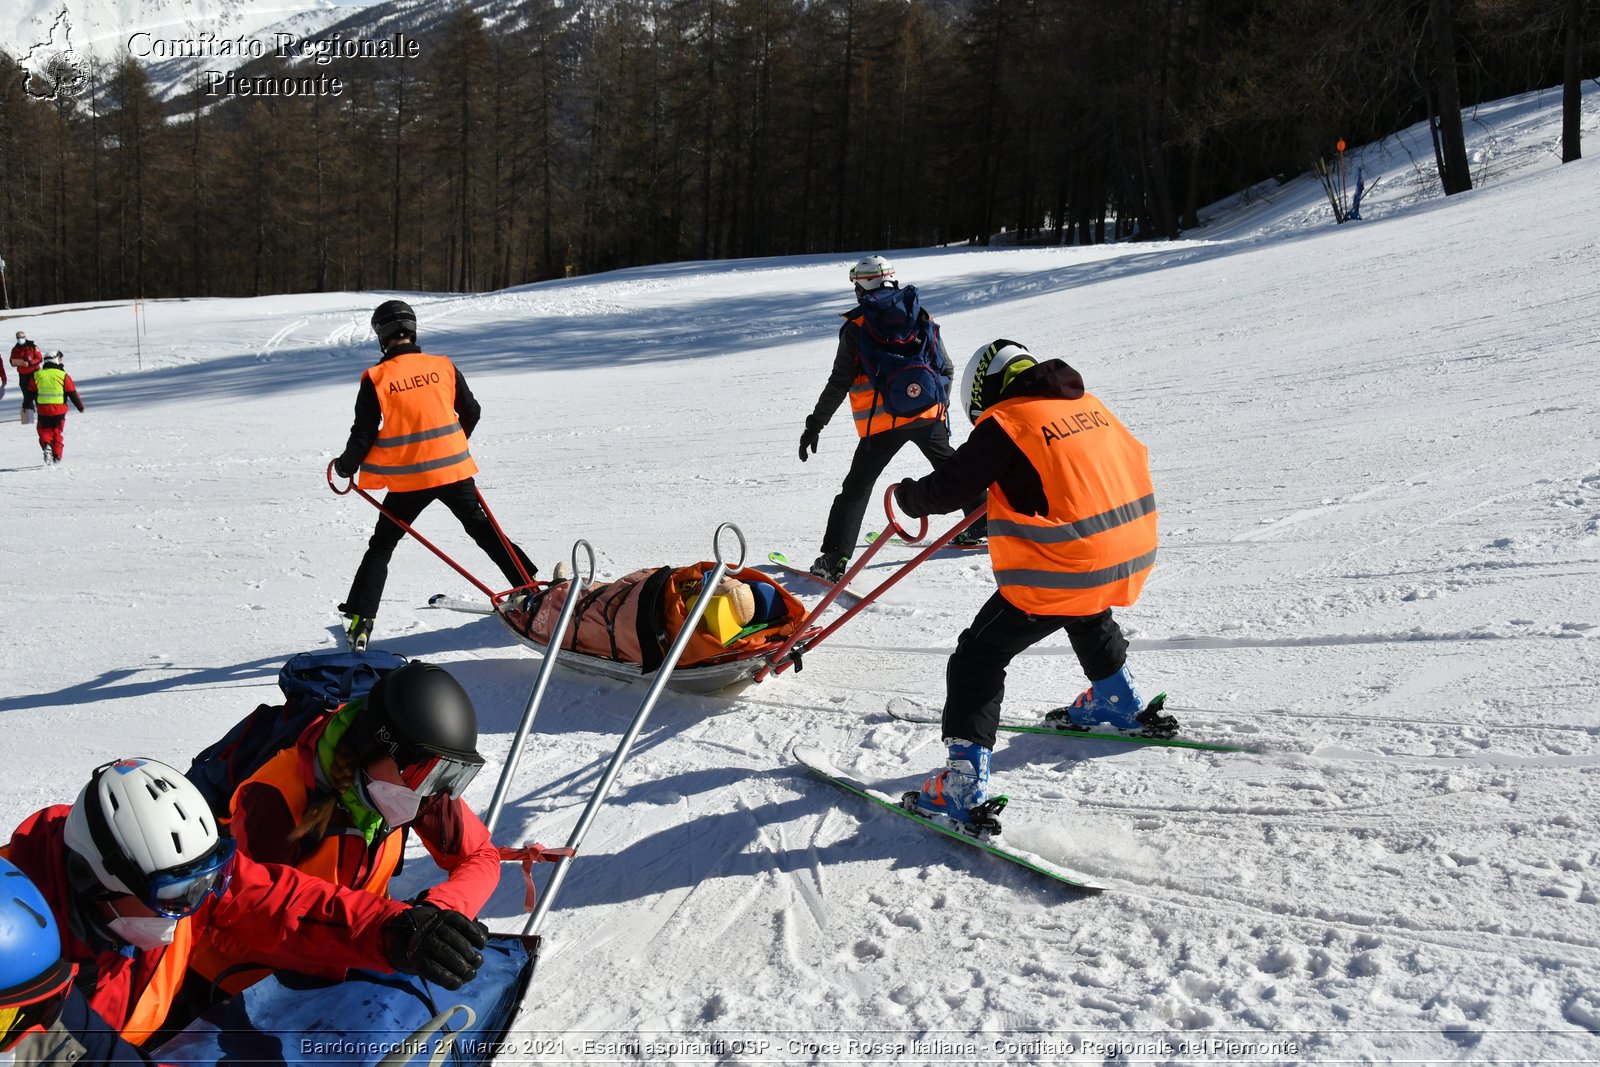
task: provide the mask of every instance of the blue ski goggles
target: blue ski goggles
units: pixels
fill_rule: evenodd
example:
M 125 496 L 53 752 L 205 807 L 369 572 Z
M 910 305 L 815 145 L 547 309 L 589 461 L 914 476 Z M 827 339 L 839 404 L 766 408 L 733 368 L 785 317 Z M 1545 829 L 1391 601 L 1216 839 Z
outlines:
M 230 883 L 236 859 L 237 845 L 231 837 L 224 836 L 207 856 L 193 862 L 153 873 L 144 878 L 144 890 L 140 895 L 142 902 L 158 915 L 168 918 L 180 918 L 193 914 L 212 896 L 221 897 Z

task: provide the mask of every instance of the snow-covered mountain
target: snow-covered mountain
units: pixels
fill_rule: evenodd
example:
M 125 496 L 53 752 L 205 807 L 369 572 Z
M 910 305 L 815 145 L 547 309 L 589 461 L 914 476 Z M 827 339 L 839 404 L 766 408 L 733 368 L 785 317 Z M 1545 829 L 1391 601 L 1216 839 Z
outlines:
M 1558 165 L 1559 91 L 1479 108 L 1468 123 L 1477 189 L 1443 200 L 1423 127 L 1352 157 L 1377 184 L 1357 222 L 1337 227 L 1310 177 L 1215 206 L 1193 241 L 1079 248 L 885 250 L 923 294 L 957 359 L 999 335 L 1068 360 L 1151 451 L 1164 543 L 1143 600 L 1123 611 L 1135 675 L 1199 736 L 1250 741 L 1265 752 L 1217 755 L 1034 737 L 1003 739 L 994 756 L 994 785 L 1011 795 L 1006 836 L 1112 887 L 1087 897 L 919 830 L 810 779 L 788 757 L 799 742 L 889 790 L 911 788 L 944 757 L 938 730 L 885 715 L 896 696 L 938 706 L 947 654 L 994 584 L 982 554 L 938 554 L 784 676 L 726 696 L 664 695 L 543 928 L 549 942 L 517 1026 L 552 1062 L 712 1062 L 610 1051 L 640 1040 L 761 1038 L 768 1051 L 719 1062 L 1187 1063 L 1592 1061 L 1600 1023 L 1600 726 L 1600 404 L 1593 351 L 1600 324 L 1596 158 Z M 66 463 L 45 469 L 28 427 L 0 434 L 5 655 L 0 658 L 1 828 L 73 794 L 97 762 L 135 753 L 180 764 L 274 690 L 275 671 L 295 651 L 334 645 L 341 601 L 375 518 L 363 502 L 330 494 L 322 471 L 343 444 L 360 373 L 374 355 L 366 318 L 385 294 L 335 293 L 22 309 L 0 317 L 66 356 L 89 410 L 68 416 Z M 654 266 L 482 294 L 412 294 L 427 347 L 455 357 L 485 409 L 471 445 L 494 513 L 547 573 L 581 536 L 597 547 L 601 576 L 707 558 L 716 524 L 738 521 L 758 562 L 770 547 L 809 561 L 856 439 L 837 415 L 803 466 L 795 445 L 831 363 L 852 254 Z M 495 620 L 426 608 L 429 593 L 471 590 L 419 547 L 397 552 L 375 643 L 448 665 L 474 696 L 490 761 L 506 756 L 538 663 Z M 563 843 L 645 689 L 558 670 L 510 790 L 501 842 Z M 1084 682 L 1064 638 L 1016 659 L 1007 682 L 1007 711 L 1034 715 L 1073 696 Z M 497 930 L 521 930 L 523 887 L 513 866 L 484 913 Z M 475 571 L 484 561 L 442 510 L 420 528 Z M 410 897 L 440 876 L 415 846 L 395 890 Z M 864 579 L 886 575 L 914 550 L 890 545 Z M 485 772 L 466 795 L 481 810 L 496 786 Z M 908 449 L 884 479 L 925 473 Z M 1600 138 L 1600 108 L 1590 94 L 1583 136 Z M 916 1039 L 973 1049 L 918 1055 Z
M 221 37 L 249 36 L 288 17 L 315 11 L 334 17 L 343 10 L 327 0 L 109 0 L 13 0 L 0 24 L 0 48 L 23 60 L 36 50 L 64 51 L 67 47 L 108 58 L 127 46 L 131 36 L 140 32 L 163 38 L 193 37 L 205 31 Z

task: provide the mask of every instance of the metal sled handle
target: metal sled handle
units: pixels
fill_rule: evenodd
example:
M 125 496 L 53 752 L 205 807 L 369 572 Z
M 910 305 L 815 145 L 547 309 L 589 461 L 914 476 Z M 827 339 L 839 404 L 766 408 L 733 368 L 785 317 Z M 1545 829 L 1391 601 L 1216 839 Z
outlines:
M 656 676 L 588 801 L 565 846 L 574 854 L 558 858 L 545 888 L 523 930 L 525 938 L 538 934 L 570 869 L 571 864 L 603 803 L 701 620 L 712 598 L 699 595 L 688 610 L 678 633 L 656 671 Z M 702 589 L 715 589 L 730 569 L 719 553 L 717 561 L 709 573 L 702 578 Z M 732 527 L 743 547 L 743 535 L 733 523 L 723 523 L 714 536 L 714 551 L 718 551 L 716 543 L 724 528 Z
M 596 569 L 596 556 L 591 544 L 585 539 L 581 538 L 574 542 L 570 559 L 572 566 L 573 577 L 577 577 L 582 574 L 578 557 L 580 546 L 588 556 L 588 573 L 582 577 L 585 584 L 593 582 Z
M 465 1019 L 456 1030 L 444 1034 L 438 1046 L 424 1062 L 427 1067 L 440 1067 L 446 1061 L 454 1047 L 456 1033 L 473 1025 L 476 1020 L 476 1015 L 472 1008 L 464 1004 L 457 1004 L 440 1013 L 399 1043 L 399 1047 L 379 1061 L 377 1067 L 402 1067 L 413 1062 L 416 1057 L 425 1050 L 430 1039 L 442 1029 L 458 1013 L 465 1013 Z
M 734 523 L 730 521 L 720 524 L 713 537 L 713 558 L 717 563 L 726 564 L 720 545 L 721 538 L 724 530 L 731 530 L 736 538 L 739 546 L 739 555 L 736 562 L 727 567 L 731 570 L 738 570 L 743 568 L 747 553 L 747 543 L 741 529 Z
M 574 543 L 571 556 L 573 575 L 568 579 L 569 587 L 543 656 L 535 681 L 510 747 L 488 810 L 483 821 L 492 836 L 505 805 L 511 781 L 515 774 L 528 735 L 539 707 L 542 702 L 562 644 L 584 590 L 593 579 L 596 565 L 594 549 L 586 539 L 579 539 Z M 589 565 L 587 577 L 579 569 L 579 548 L 587 552 Z

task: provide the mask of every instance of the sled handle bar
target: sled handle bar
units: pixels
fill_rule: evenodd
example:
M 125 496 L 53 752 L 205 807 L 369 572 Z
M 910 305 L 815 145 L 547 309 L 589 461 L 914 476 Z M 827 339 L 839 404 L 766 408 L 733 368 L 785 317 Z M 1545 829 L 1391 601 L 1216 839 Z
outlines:
M 588 568 L 587 575 L 582 577 L 585 584 L 593 581 L 596 569 L 596 556 L 591 544 L 585 539 L 581 538 L 574 542 L 570 559 L 572 566 L 573 578 L 582 575 L 581 567 L 578 557 L 580 547 L 586 552 L 588 560 Z
M 851 580 L 893 536 L 898 535 L 911 542 L 919 541 L 927 533 L 928 519 L 923 516 L 918 534 L 913 538 L 899 525 L 892 512 L 893 486 L 884 500 L 890 523 L 838 582 L 806 616 L 791 635 L 754 676 L 756 682 L 762 682 L 767 675 L 799 667 L 802 654 L 812 649 L 946 544 L 987 512 L 986 504 L 962 518 L 949 530 L 927 546 L 820 631 L 811 626 L 848 585 Z
M 356 484 L 354 478 L 347 479 L 345 488 L 341 489 L 334 482 L 334 461 L 330 461 L 326 470 L 327 480 L 331 490 L 337 495 L 346 495 L 353 491 L 371 504 L 383 516 L 391 521 L 450 566 L 491 600 L 491 603 L 497 603 L 505 594 L 499 596 L 491 589 L 407 523 L 393 515 L 374 497 Z M 479 492 L 479 502 L 493 523 L 493 517 Z M 522 564 L 518 561 L 519 571 Z M 495 529 L 499 532 L 497 523 Z
M 677 635 L 656 671 L 654 679 L 572 832 L 566 846 L 572 853 L 558 858 L 544 891 L 523 930 L 523 936 L 536 936 L 549 912 L 582 842 L 655 706 L 712 599 L 708 594 L 697 597 L 689 609 Z M 715 589 L 728 572 L 728 564 L 720 558 L 702 581 L 702 589 Z M 718 538 L 724 528 L 732 527 L 743 544 L 743 535 L 733 523 L 725 523 L 716 530 Z
M 573 544 L 571 559 L 573 568 L 565 598 L 541 661 L 540 667 L 509 750 L 487 812 L 483 820 L 487 830 L 492 836 L 505 805 L 510 785 L 520 761 L 524 746 L 538 709 L 543 699 L 560 649 L 584 590 L 593 579 L 595 570 L 595 553 L 588 540 L 580 539 Z M 586 577 L 580 569 L 578 556 L 580 548 L 588 554 L 588 573 Z M 552 582 L 548 588 L 554 588 L 558 583 Z
M 919 541 L 927 534 L 929 523 L 927 516 L 921 516 L 919 529 L 915 537 L 906 531 L 895 514 L 895 492 L 898 483 L 889 486 L 886 490 L 884 498 L 885 513 L 890 524 L 890 529 L 883 534 L 883 539 L 896 535 L 900 536 L 909 543 L 913 544 Z
M 720 524 L 713 537 L 713 559 L 720 564 L 726 564 L 721 548 L 722 533 L 726 530 L 731 530 L 737 541 L 739 549 L 739 553 L 737 561 L 727 567 L 730 571 L 743 569 L 747 553 L 747 543 L 740 527 L 730 521 Z

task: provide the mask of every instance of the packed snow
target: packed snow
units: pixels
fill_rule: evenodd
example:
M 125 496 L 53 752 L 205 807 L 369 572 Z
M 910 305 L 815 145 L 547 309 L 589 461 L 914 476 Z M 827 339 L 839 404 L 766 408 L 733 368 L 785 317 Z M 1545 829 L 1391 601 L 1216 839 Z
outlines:
M 1310 176 L 1217 205 L 1188 240 L 1094 247 L 886 250 L 940 321 L 957 360 L 999 335 L 1069 361 L 1150 450 L 1161 515 L 1162 553 L 1140 604 L 1117 612 L 1132 640 L 1130 665 L 1146 693 L 1164 690 L 1189 735 L 1261 746 L 1261 754 L 1181 751 L 1033 736 L 1001 739 L 993 784 L 1012 796 L 1005 836 L 1111 888 L 1088 896 L 928 832 L 811 779 L 789 757 L 798 742 L 890 792 L 913 787 L 944 758 L 938 728 L 889 718 L 889 699 L 940 704 L 945 658 L 993 583 L 984 553 L 939 553 L 785 675 L 727 696 L 663 695 L 545 923 L 546 949 L 513 1035 L 545 1062 L 1240 1062 L 1594 1059 L 1600 1020 L 1600 722 L 1594 707 L 1600 676 L 1600 414 L 1594 350 L 1600 331 L 1600 216 L 1595 199 L 1600 113 L 1591 94 L 1583 123 L 1592 158 L 1560 166 L 1558 91 L 1481 108 L 1467 121 L 1478 189 L 1443 200 L 1422 129 L 1361 151 L 1372 191 L 1360 221 L 1338 226 Z M 323 468 L 344 443 L 359 375 L 377 353 L 365 321 L 382 294 L 339 293 L 23 309 L 0 317 L 65 356 L 88 410 L 68 417 L 65 464 L 42 467 L 31 427 L 15 426 L 0 449 L 7 649 L 0 680 L 8 779 L 0 807 L 9 827 L 43 804 L 69 801 L 98 762 L 137 753 L 180 764 L 258 702 L 274 701 L 276 670 L 295 651 L 336 646 L 342 600 L 376 513 L 328 490 Z M 797 439 L 831 361 L 853 254 L 663 265 L 478 294 L 414 294 L 426 348 L 455 358 L 485 407 L 472 444 L 490 507 L 546 573 L 587 538 L 604 576 L 710 558 L 716 525 L 737 522 L 758 566 L 771 548 L 808 563 L 855 442 L 846 412 L 833 418 L 811 462 L 797 461 Z M 430 593 L 476 594 L 418 545 L 397 552 L 374 644 L 448 665 L 474 696 L 490 761 L 503 761 L 540 662 L 494 619 L 426 607 Z M 497 839 L 562 845 L 647 689 L 558 670 L 537 716 Z M 1032 716 L 1072 698 L 1085 682 L 1063 637 L 1017 659 L 1007 689 L 1007 713 Z M 478 573 L 494 574 L 442 507 L 423 516 L 422 530 Z M 484 918 L 498 931 L 523 929 L 521 872 L 509 865 Z M 396 890 L 410 896 L 439 875 L 415 847 Z M 883 577 L 916 550 L 889 545 L 868 570 Z M 486 808 L 496 775 L 482 774 L 467 799 Z M 926 472 L 909 448 L 889 476 Z

